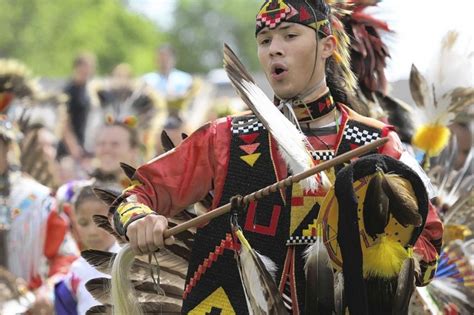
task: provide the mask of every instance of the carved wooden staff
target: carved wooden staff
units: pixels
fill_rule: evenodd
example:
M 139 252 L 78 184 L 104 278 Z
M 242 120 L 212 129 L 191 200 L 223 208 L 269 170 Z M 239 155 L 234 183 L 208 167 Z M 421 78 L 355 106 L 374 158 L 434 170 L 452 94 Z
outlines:
M 331 168 L 335 166 L 349 161 L 353 158 L 358 157 L 375 149 L 385 144 L 388 140 L 388 138 L 381 138 L 351 151 L 345 153 L 331 160 L 322 163 L 312 168 L 300 173 L 290 176 L 287 178 L 243 197 L 243 202 L 246 203 L 260 199 L 263 197 L 275 192 L 280 189 L 287 187 L 317 173 Z M 230 203 L 224 205 L 198 217 L 192 219 L 186 222 L 169 229 L 164 232 L 164 237 L 167 238 L 173 236 L 190 228 L 199 226 L 210 221 L 215 218 L 220 216 L 230 211 L 231 208 Z

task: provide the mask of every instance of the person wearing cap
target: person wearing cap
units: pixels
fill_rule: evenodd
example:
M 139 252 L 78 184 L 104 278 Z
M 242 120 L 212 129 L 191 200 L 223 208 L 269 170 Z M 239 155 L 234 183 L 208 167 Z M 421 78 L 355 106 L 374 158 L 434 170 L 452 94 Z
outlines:
M 306 136 L 309 142 L 308 149 L 317 164 L 335 157 L 379 138 L 386 137 L 390 140 L 375 152 L 399 160 L 407 159 L 393 127 L 358 114 L 347 102 L 347 96 L 356 84 L 347 56 L 348 40 L 341 24 L 324 0 L 267 0 L 262 4 L 256 19 L 256 37 L 259 61 L 275 95 L 275 104 Z M 231 196 L 248 194 L 287 177 L 290 173 L 278 150 L 277 139 L 273 138 L 254 115 L 243 114 L 207 123 L 195 132 L 174 149 L 138 168 L 134 174 L 135 185 L 122 193 L 123 202 L 117 207 L 112 208 L 116 230 L 126 235 L 134 251 L 138 254 L 152 253 L 173 239 L 163 239 L 163 232 L 168 228 L 167 217 L 172 217 L 189 205 L 199 201 L 210 191 L 214 198 L 211 210 L 229 202 Z M 297 184 L 289 188 L 272 194 L 248 205 L 247 211 L 239 220 L 247 239 L 255 250 L 274 261 L 277 267 L 275 281 L 283 297 L 285 306 L 293 315 L 303 312 L 305 305 L 305 281 L 303 251 L 316 240 L 316 218 L 327 191 L 322 187 L 313 192 L 306 192 Z M 183 313 L 209 313 L 215 310 L 245 314 L 249 312 L 234 256 L 228 215 L 222 215 L 198 230 L 195 239 L 184 292 Z M 434 271 L 442 235 L 442 226 L 434 210 L 430 207 L 424 227 L 413 249 L 420 258 L 421 270 L 417 278 L 419 285 L 428 282 Z M 333 184 L 336 177 L 336 170 L 332 169 L 326 173 Z

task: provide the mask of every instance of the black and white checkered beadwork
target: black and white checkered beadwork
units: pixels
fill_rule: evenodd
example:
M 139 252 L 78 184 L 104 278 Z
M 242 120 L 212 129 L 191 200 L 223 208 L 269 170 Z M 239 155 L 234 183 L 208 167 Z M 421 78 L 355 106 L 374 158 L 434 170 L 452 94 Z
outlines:
M 325 161 L 330 160 L 334 158 L 334 151 L 311 151 L 311 154 L 314 160 L 321 160 Z
M 378 139 L 380 136 L 380 134 L 376 132 L 370 132 L 367 130 L 361 130 L 359 127 L 355 126 L 348 126 L 345 131 L 344 135 L 345 139 L 350 141 L 351 142 L 357 144 L 366 144 Z
M 262 123 L 256 119 L 255 118 L 251 118 L 247 120 L 243 120 L 233 121 L 231 129 L 233 134 L 245 134 L 255 132 L 257 132 L 265 129 Z
M 286 245 L 299 245 L 312 244 L 316 241 L 317 237 L 318 236 L 291 236 L 287 241 Z

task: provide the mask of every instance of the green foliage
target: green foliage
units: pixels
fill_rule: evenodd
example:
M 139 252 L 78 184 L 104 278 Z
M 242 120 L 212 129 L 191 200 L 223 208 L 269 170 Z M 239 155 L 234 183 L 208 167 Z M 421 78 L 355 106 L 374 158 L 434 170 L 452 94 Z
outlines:
M 34 73 L 44 76 L 66 76 L 71 73 L 72 61 L 79 51 L 90 51 L 96 54 L 98 59 L 98 72 L 102 74 L 109 73 L 116 64 L 123 62 L 130 63 L 136 73 L 142 73 L 154 68 L 154 52 L 157 45 L 163 40 L 164 36 L 153 23 L 144 17 L 128 11 L 121 0 L 78 0 L 56 1 L 30 0 L 0 0 L 0 56 L 20 59 L 30 67 Z
M 209 0 L 179 0 L 175 14 L 175 22 L 169 33 L 169 41 L 176 49 L 178 57 L 178 67 L 190 72 L 206 72 L 211 69 L 222 67 L 222 52 L 223 44 L 227 43 L 238 55 L 249 69 L 254 70 L 259 68 L 256 54 L 255 29 L 255 19 L 261 0 L 227 0 L 223 1 Z
M 123 62 L 129 63 L 138 75 L 155 69 L 155 48 L 161 43 L 168 41 L 176 48 L 179 68 L 192 73 L 203 73 L 222 66 L 222 52 L 223 42 L 228 43 L 251 70 L 258 70 L 254 32 L 255 26 L 255 16 L 262 0 L 234 0 L 230 1 L 202 0 L 177 0 L 173 26 L 165 32 L 145 17 L 127 9 L 127 0 L 0 0 L 0 57 L 17 58 L 29 66 L 35 74 L 43 76 L 68 76 L 72 70 L 72 62 L 77 53 L 87 51 L 95 53 L 98 59 L 98 73 L 103 75 L 109 73 L 116 64 Z

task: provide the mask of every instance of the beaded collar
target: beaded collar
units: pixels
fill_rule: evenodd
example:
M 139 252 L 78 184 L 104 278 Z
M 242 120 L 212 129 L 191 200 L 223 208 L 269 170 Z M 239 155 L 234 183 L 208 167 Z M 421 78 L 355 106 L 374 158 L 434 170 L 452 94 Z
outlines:
M 329 91 L 318 99 L 314 101 L 309 103 L 305 103 L 300 100 L 296 100 L 292 101 L 292 106 L 298 122 L 309 122 L 325 115 L 329 113 L 334 109 L 336 105 L 330 92 Z

